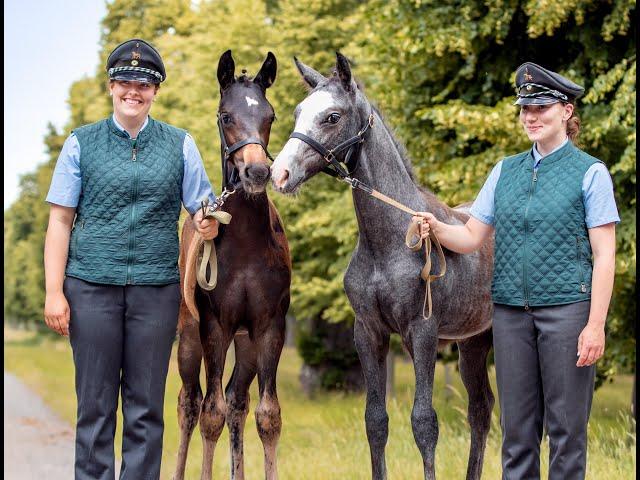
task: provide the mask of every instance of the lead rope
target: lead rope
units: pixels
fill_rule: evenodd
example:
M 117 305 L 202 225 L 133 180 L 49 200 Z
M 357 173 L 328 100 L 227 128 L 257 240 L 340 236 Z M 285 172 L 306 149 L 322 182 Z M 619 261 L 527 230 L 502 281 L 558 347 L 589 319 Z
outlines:
M 214 289 L 217 283 L 217 259 L 215 247 L 213 240 L 203 240 L 203 244 L 202 251 L 198 253 L 197 264 L 198 266 L 196 276 L 198 284 L 204 291 L 210 291 Z M 227 190 L 225 189 L 217 200 L 209 207 L 207 197 L 201 203 L 203 214 L 203 218 L 212 218 L 223 224 L 229 224 L 232 217 L 229 213 L 219 210 L 229 196 L 236 192 L 234 190 Z M 210 269 L 210 275 L 208 280 L 206 276 L 207 264 Z
M 443 277 L 446 272 L 446 260 L 440 243 L 435 233 L 431 232 L 424 242 L 425 260 L 425 264 L 421 271 L 421 278 L 426 282 L 425 291 L 425 296 L 422 315 L 426 321 L 431 317 L 432 313 L 431 281 Z M 422 221 L 412 222 L 409 224 L 405 238 L 405 244 L 411 251 L 419 251 L 423 245 L 423 240 L 420 233 Z M 388 204 L 413 216 L 418 216 L 417 212 L 393 199 L 371 188 L 370 195 Z M 435 245 L 441 271 L 437 274 L 430 274 L 432 265 L 431 259 L 432 242 Z M 428 305 L 428 315 L 424 314 Z

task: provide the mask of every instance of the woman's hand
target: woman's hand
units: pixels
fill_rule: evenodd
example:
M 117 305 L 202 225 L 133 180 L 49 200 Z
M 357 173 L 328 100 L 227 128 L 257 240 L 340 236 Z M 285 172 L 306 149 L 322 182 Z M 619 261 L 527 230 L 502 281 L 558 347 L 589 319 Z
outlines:
M 604 353 L 605 339 L 604 325 L 597 325 L 590 323 L 588 323 L 582 331 L 578 339 L 578 353 L 579 358 L 576 364 L 577 367 L 589 366 L 595 363 Z
M 205 240 L 211 240 L 218 235 L 219 221 L 213 218 L 203 218 L 203 213 L 201 209 L 198 209 L 193 218 L 194 225 L 196 229 Z
M 429 235 L 429 231 L 435 231 L 440 223 L 435 217 L 432 213 L 424 212 L 417 212 L 416 211 L 417 215 L 412 217 L 412 221 L 420 223 L 421 227 L 421 237 L 424 241 Z
M 44 316 L 47 326 L 59 334 L 65 336 L 69 336 L 70 309 L 67 300 L 62 292 L 52 294 L 47 294 L 45 300 Z

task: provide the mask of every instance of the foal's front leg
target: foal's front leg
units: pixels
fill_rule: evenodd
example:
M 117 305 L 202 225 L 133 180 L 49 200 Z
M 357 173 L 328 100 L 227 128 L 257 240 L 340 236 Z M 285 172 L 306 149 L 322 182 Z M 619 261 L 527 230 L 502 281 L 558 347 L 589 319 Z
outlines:
M 202 408 L 200 416 L 200 429 L 203 442 L 203 458 L 201 480 L 212 480 L 212 463 L 216 444 L 225 424 L 226 408 L 222 387 L 222 379 L 226 355 L 231 339 L 229 334 L 224 332 L 216 318 L 209 314 L 206 318 L 201 320 L 201 334 L 206 371 L 207 392 L 202 403 Z
M 235 335 L 234 341 L 235 347 L 235 363 L 233 372 L 225 391 L 227 409 L 226 420 L 229 431 L 229 435 L 231 458 L 231 480 L 244 480 L 243 437 L 245 423 L 249 408 L 249 387 L 256 373 L 256 359 L 255 348 L 252 344 L 248 334 Z
M 257 356 L 257 372 L 259 387 L 259 402 L 255 411 L 256 426 L 264 449 L 265 480 L 278 480 L 276 449 L 282 428 L 281 411 L 277 395 L 276 382 L 277 369 L 285 338 L 285 322 L 284 315 L 272 320 L 270 326 L 263 335 L 255 340 Z
M 356 347 L 363 371 L 367 390 L 365 416 L 366 430 L 370 449 L 373 480 L 382 480 L 386 479 L 385 447 L 388 439 L 388 416 L 385 403 L 386 389 L 386 365 L 385 361 L 389 346 L 389 334 L 380 332 L 366 327 L 361 318 L 356 317 L 354 328 L 354 337 Z
M 416 443 L 423 459 L 424 476 L 426 480 L 435 480 L 435 450 L 439 434 L 437 416 L 432 404 L 435 365 L 437 357 L 437 326 L 434 320 L 424 320 L 421 316 L 409 326 L 409 333 L 405 341 L 412 354 L 416 380 L 415 398 L 411 416 L 412 427 Z

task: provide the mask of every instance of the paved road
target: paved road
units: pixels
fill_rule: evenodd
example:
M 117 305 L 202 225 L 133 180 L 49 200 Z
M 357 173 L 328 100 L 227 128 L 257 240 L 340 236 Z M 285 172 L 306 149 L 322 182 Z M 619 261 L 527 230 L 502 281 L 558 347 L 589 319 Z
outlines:
M 74 443 L 74 432 L 71 426 L 59 419 L 42 401 L 39 397 L 12 374 L 4 372 L 4 478 L 11 480 L 38 480 L 42 479 L 53 480 L 68 480 L 73 478 Z

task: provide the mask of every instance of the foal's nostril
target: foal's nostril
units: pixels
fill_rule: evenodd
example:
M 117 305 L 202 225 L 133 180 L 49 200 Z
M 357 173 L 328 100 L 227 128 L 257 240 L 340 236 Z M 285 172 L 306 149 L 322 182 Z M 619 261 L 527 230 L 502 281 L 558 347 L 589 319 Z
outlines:
M 289 171 L 285 169 L 284 169 L 279 177 L 273 177 L 274 185 L 278 188 L 283 188 L 286 183 L 289 177 Z
M 264 183 L 269 179 L 270 175 L 270 168 L 266 166 L 262 165 L 250 165 L 246 167 L 246 174 L 249 179 L 254 182 L 260 183 Z

